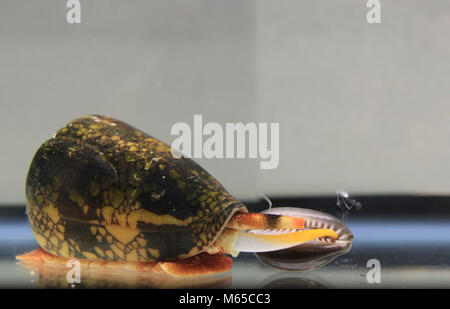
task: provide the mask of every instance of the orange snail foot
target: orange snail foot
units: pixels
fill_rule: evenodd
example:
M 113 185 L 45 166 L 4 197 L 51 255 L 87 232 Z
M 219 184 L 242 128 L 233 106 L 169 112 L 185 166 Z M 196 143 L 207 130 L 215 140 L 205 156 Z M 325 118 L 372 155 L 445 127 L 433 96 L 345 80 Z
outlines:
M 201 254 L 185 259 L 179 261 L 171 262 L 160 262 L 159 265 L 167 274 L 178 277 L 193 276 L 206 275 L 222 273 L 230 271 L 232 267 L 232 258 L 225 255 L 221 253 L 211 255 L 207 253 L 201 253 Z
M 116 270 L 122 270 L 152 273 L 161 273 L 176 277 L 180 277 L 197 276 L 222 273 L 231 271 L 232 259 L 222 254 L 211 255 L 206 253 L 200 253 L 202 254 L 178 261 L 164 262 L 119 262 L 79 259 L 81 267 L 86 267 L 90 269 L 97 268 Z M 40 248 L 30 252 L 16 256 L 17 260 L 30 264 L 44 264 L 52 266 L 61 266 L 65 267 L 70 259 L 53 255 Z

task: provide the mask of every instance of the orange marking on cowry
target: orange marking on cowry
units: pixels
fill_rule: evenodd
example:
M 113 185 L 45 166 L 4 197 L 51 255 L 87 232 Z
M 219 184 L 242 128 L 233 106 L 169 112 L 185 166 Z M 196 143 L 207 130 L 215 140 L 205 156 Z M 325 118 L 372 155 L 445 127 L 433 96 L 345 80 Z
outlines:
M 290 233 L 274 235 L 254 234 L 248 234 L 256 239 L 260 239 L 266 241 L 278 243 L 291 244 L 309 241 L 312 240 L 323 237 L 327 237 L 338 238 L 338 234 L 334 231 L 330 229 L 311 229 L 309 230 L 304 230 Z
M 272 229 L 304 229 L 305 219 L 303 218 L 293 217 L 281 215 L 277 215 L 257 213 L 236 213 L 230 220 L 227 225 L 228 228 L 243 230 L 249 230 Z

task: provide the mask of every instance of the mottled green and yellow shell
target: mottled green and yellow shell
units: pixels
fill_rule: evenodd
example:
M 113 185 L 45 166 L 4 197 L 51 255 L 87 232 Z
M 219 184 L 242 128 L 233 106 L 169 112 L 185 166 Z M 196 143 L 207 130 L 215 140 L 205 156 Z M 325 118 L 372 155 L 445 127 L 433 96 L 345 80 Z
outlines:
M 45 142 L 36 153 L 31 164 L 26 182 L 27 213 L 35 236 L 40 246 L 50 253 L 65 257 L 115 261 L 160 261 L 186 258 L 200 253 L 217 237 L 226 222 L 235 211 L 246 211 L 245 207 L 225 190 L 219 182 L 192 160 L 184 157 L 176 158 L 172 155 L 170 146 L 122 122 L 108 117 L 91 115 L 74 120 L 58 131 L 53 138 Z

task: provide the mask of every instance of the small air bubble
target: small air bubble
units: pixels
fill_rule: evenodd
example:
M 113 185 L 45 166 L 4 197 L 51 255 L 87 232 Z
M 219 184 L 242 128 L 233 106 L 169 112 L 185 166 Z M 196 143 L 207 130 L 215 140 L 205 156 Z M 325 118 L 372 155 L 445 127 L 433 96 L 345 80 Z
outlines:
M 337 199 L 336 205 L 341 208 L 347 208 L 345 209 L 350 210 L 353 208 L 357 209 L 355 210 L 359 210 L 362 208 L 362 204 L 355 199 L 350 196 L 348 192 L 342 191 L 338 190 L 340 191 L 336 191 Z

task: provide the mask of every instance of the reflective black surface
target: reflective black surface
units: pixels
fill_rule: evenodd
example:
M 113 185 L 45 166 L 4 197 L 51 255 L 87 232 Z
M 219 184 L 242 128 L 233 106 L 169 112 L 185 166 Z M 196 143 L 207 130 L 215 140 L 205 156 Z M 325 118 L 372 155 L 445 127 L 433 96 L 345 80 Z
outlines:
M 134 288 L 183 287 L 270 288 L 450 288 L 450 221 L 444 216 L 393 216 L 389 217 L 350 215 L 344 219 L 355 236 L 352 250 L 344 256 L 339 257 L 323 267 L 315 270 L 299 272 L 282 271 L 265 266 L 252 254 L 241 254 L 234 260 L 232 272 L 217 278 L 209 278 L 203 282 L 199 279 L 189 279 L 173 282 L 153 280 L 150 285 L 149 280 L 135 280 L 129 284 L 124 284 L 130 276 L 122 278 L 112 274 L 103 274 L 99 277 L 91 277 L 92 282 L 73 286 L 90 288 L 103 287 L 130 287 Z M 65 281 L 65 270 L 59 276 L 50 271 L 44 274 L 17 264 L 14 256 L 36 249 L 37 245 L 25 216 L 23 208 L 15 208 L 8 211 L 2 210 L 0 220 L 0 287 L 21 287 L 28 288 L 51 287 L 70 287 Z M 368 260 L 377 259 L 381 266 L 381 283 L 370 283 L 367 279 L 372 268 L 367 267 Z

